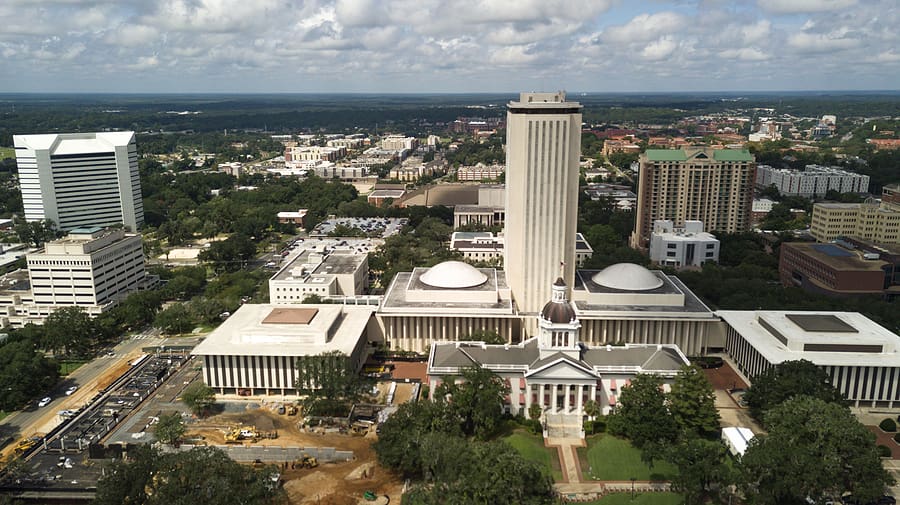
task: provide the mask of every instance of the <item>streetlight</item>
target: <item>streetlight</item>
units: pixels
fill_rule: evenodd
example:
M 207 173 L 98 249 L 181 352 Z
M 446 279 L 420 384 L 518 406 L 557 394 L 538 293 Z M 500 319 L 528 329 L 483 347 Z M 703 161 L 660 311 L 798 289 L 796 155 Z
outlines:
M 636 479 L 635 477 L 631 477 L 630 479 L 632 484 L 631 494 L 632 494 L 631 498 L 633 502 L 635 495 L 635 483 Z

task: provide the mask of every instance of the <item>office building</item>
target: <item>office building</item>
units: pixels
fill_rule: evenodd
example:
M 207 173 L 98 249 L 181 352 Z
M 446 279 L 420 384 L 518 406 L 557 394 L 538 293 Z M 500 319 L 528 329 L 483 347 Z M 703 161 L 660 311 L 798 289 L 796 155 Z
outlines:
M 323 250 L 306 249 L 290 259 L 269 281 L 269 300 L 273 303 L 302 303 L 307 296 L 314 295 L 321 297 L 362 295 L 367 287 L 368 281 L 368 254 L 354 249 L 334 250 L 322 248 Z
M 824 370 L 833 386 L 855 406 L 894 408 L 900 401 L 900 337 L 858 313 L 807 311 L 800 312 L 782 311 L 717 311 L 726 326 L 726 351 L 744 374 L 752 380 L 755 376 L 784 361 L 807 360 Z
M 204 383 L 221 394 L 260 395 L 298 395 L 296 387 L 299 374 L 296 364 L 299 358 L 335 351 L 342 353 L 352 370 L 360 370 L 366 357 L 366 329 L 371 319 L 374 308 L 362 306 L 324 305 L 311 304 L 294 307 L 268 304 L 244 304 L 221 325 L 210 333 L 191 353 L 202 362 L 202 376 Z
M 767 165 L 758 165 L 756 175 L 756 185 L 760 188 L 766 188 L 773 185 L 782 195 L 791 196 L 801 196 L 809 198 L 824 197 L 829 190 L 833 190 L 839 193 L 867 193 L 869 185 L 869 176 L 846 171 L 836 167 L 828 167 L 817 165 L 807 165 L 804 170 L 777 169 Z
M 73 230 L 64 238 L 47 243 L 43 252 L 26 255 L 28 275 L 17 278 L 13 275 L 4 278 L 0 292 L 0 320 L 3 326 L 21 327 L 28 323 L 41 324 L 48 315 L 62 307 L 75 306 L 81 307 L 92 317 L 109 310 L 133 291 L 152 287 L 159 279 L 145 274 L 141 235 L 126 233 L 120 229 L 85 228 Z
M 660 220 L 672 221 L 679 228 L 688 220 L 702 221 L 707 230 L 731 233 L 746 231 L 750 228 L 751 211 L 756 164 L 753 156 L 746 150 L 700 148 L 686 148 L 674 150 L 648 150 L 639 157 L 639 172 L 638 199 L 635 230 L 631 238 L 631 246 L 644 251 L 648 248 L 654 221 Z
M 781 283 L 787 287 L 799 287 L 809 292 L 839 296 L 873 294 L 891 297 L 900 294 L 900 245 L 877 245 L 857 239 L 840 239 L 833 243 L 784 242 L 780 247 L 779 272 Z
M 667 220 L 659 220 L 654 223 L 654 228 L 651 236 L 649 252 L 651 261 L 656 264 L 678 268 L 683 267 L 699 267 L 708 262 L 718 263 L 720 242 L 712 234 L 705 232 L 703 223 L 699 221 L 685 221 L 684 227 L 676 228 L 672 222 Z
M 519 101 L 509 102 L 507 118 L 507 139 L 505 237 L 506 245 L 504 263 L 507 280 L 519 311 L 526 314 L 536 314 L 550 296 L 550 287 L 557 277 L 562 277 L 568 286 L 574 285 L 575 269 L 575 245 L 572 239 L 576 232 L 582 108 L 579 103 L 566 101 L 565 92 L 550 93 L 521 93 Z
M 882 199 L 880 203 L 872 199 L 862 203 L 814 203 L 810 229 L 811 234 L 820 242 L 829 242 L 841 237 L 857 237 L 867 241 L 878 243 L 900 243 L 900 193 L 900 184 L 886 185 L 882 190 Z
M 122 224 L 134 232 L 143 224 L 144 216 L 134 132 L 105 132 L 97 133 L 14 135 L 14 142 L 25 216 L 28 221 L 53 220 L 62 231 L 78 228 Z
M 461 252 L 466 260 L 492 262 L 501 265 L 504 253 L 504 239 L 502 235 L 495 236 L 490 232 L 452 232 L 449 250 Z M 581 233 L 576 233 L 575 241 L 576 257 L 576 263 L 580 265 L 593 255 L 593 249 Z
M 454 228 L 470 225 L 478 225 L 489 228 L 495 226 L 502 226 L 505 222 L 505 213 L 506 191 L 505 185 L 499 184 L 483 184 L 478 187 L 477 204 L 458 204 L 454 206 Z

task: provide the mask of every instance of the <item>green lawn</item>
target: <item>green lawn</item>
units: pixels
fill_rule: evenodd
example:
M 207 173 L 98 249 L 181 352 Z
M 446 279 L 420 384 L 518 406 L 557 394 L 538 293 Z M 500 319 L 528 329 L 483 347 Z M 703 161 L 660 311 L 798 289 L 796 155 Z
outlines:
M 680 505 L 684 502 L 681 495 L 673 493 L 655 493 L 636 493 L 633 501 L 630 493 L 620 493 L 607 495 L 600 500 L 582 503 L 581 505 Z
M 677 470 L 670 464 L 666 462 L 656 462 L 652 469 L 642 462 L 640 456 L 640 451 L 636 449 L 626 440 L 606 434 L 587 437 L 587 447 L 577 447 L 580 464 L 586 480 L 610 480 L 627 481 L 633 478 L 640 481 L 655 480 L 670 480 L 670 476 Z
M 78 368 L 88 362 L 86 361 L 80 361 L 69 360 L 60 362 L 60 376 L 66 376 L 70 374 Z
M 6 147 L 0 147 L 0 160 L 8 158 L 15 158 L 15 150 L 14 148 Z
M 11 413 L 1 410 L 0 411 L 0 420 L 2 420 L 10 414 Z
M 544 446 L 542 437 L 523 430 L 515 430 L 511 435 L 501 438 L 514 448 L 525 458 L 535 462 L 544 467 L 547 473 L 556 481 L 562 481 L 562 474 L 558 451 L 554 448 L 548 448 Z

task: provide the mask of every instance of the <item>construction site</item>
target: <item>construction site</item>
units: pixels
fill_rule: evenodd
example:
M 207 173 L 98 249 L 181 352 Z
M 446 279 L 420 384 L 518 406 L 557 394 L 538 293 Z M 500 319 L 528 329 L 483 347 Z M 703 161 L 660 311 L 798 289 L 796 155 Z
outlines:
M 98 394 L 69 419 L 43 436 L 23 437 L 5 447 L 7 451 L 28 459 L 32 471 L 30 478 L 20 480 L 21 498 L 46 497 L 52 492 L 77 500 L 90 497 L 99 475 L 101 460 L 121 453 L 138 444 L 155 443 L 154 425 L 163 414 L 179 413 L 185 421 L 186 432 L 179 447 L 166 446 L 163 450 L 186 450 L 199 445 L 216 446 L 237 462 L 257 467 L 273 465 L 281 471 L 280 481 L 292 504 L 359 504 L 399 503 L 402 492 L 402 481 L 379 467 L 371 444 L 377 438 L 375 426 L 399 404 L 418 397 L 420 383 L 386 377 L 378 383 L 366 403 L 356 405 L 347 418 L 304 418 L 297 400 L 282 398 L 219 397 L 212 415 L 201 418 L 192 415 L 180 398 L 183 391 L 200 378 L 198 364 L 181 356 L 167 355 L 136 359 L 123 369 L 108 374 L 103 395 Z

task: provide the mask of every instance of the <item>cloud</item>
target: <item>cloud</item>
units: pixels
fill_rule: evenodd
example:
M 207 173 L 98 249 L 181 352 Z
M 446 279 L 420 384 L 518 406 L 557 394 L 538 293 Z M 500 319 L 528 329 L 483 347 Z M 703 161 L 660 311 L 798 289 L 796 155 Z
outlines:
M 739 3 L 726 0 L 658 0 L 626 3 L 622 0 L 450 0 L 46 0 L 8 0 L 0 3 L 0 54 L 4 61 L 0 91 L 32 90 L 161 91 L 203 90 L 274 91 L 513 91 L 545 84 L 553 89 L 726 89 L 762 87 L 803 88 L 816 81 L 846 88 L 895 88 L 900 66 L 898 59 L 900 13 L 895 0 L 867 0 L 864 10 L 854 0 L 761 0 Z M 853 66 L 852 80 L 840 71 Z
M 642 58 L 652 61 L 662 60 L 669 57 L 676 49 L 677 45 L 671 37 L 663 37 L 643 47 L 645 48 L 640 52 Z
M 754 47 L 747 47 L 745 48 L 725 50 L 719 53 L 719 56 L 726 59 L 735 59 L 745 61 L 763 61 L 768 59 L 772 56 Z
M 670 34 L 685 26 L 685 19 L 679 14 L 672 12 L 661 12 L 653 14 L 640 14 L 624 25 L 610 27 L 602 33 L 601 37 L 604 41 L 616 43 L 640 42 L 652 40 L 664 34 Z
M 808 13 L 831 11 L 845 9 L 856 5 L 858 0 L 758 0 L 758 4 L 763 10 L 778 14 L 785 14 Z
M 861 43 L 858 39 L 846 36 L 845 32 L 843 30 L 829 33 L 812 33 L 802 32 L 793 34 L 788 37 L 788 45 L 804 53 L 821 53 L 837 51 L 858 47 Z

